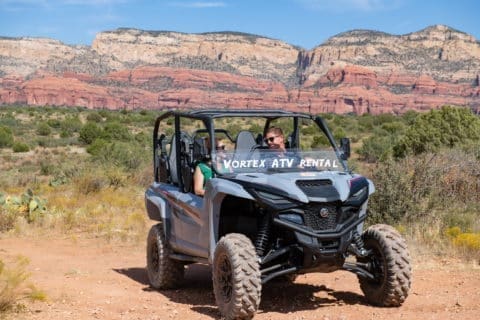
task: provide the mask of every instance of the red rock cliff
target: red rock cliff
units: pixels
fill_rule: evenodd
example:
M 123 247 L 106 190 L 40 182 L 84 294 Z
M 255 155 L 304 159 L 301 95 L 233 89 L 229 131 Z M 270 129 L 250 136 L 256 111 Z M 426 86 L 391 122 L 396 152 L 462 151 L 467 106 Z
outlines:
M 310 51 L 306 51 L 276 40 L 238 33 L 220 33 L 193 35 L 165 32 L 150 32 L 126 29 L 100 33 L 91 47 L 68 46 L 54 40 L 22 38 L 18 39 L 0 38 L 0 104 L 59 105 L 117 109 L 147 108 L 152 109 L 210 107 L 221 108 L 278 108 L 311 112 L 356 113 L 400 113 L 410 110 L 427 110 L 447 104 L 466 105 L 478 110 L 480 103 L 480 44 L 472 37 L 444 26 L 434 26 L 410 35 L 396 36 L 368 31 L 352 31 L 332 37 L 324 44 Z

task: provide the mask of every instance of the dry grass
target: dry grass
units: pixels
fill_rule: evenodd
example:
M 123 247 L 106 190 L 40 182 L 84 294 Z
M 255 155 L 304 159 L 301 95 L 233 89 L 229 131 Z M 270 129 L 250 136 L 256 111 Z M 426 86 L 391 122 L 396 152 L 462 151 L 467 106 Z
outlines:
M 30 275 L 27 270 L 29 260 L 24 257 L 18 257 L 9 265 L 8 265 L 0 259 L 0 314 L 10 311 L 16 308 L 21 308 L 21 302 L 24 300 L 39 301 L 45 301 L 47 298 L 45 293 L 34 286 L 29 280 Z

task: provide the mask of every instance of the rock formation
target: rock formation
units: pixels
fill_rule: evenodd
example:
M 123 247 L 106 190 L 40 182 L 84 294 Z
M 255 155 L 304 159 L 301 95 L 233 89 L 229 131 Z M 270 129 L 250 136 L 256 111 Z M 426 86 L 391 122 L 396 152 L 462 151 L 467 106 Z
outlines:
M 321 45 L 309 51 L 276 40 L 249 34 L 226 32 L 198 34 L 121 29 L 99 33 L 91 46 L 70 46 L 54 40 L 30 38 L 0 38 L 0 104 L 13 104 L 75 106 L 116 109 L 225 108 L 278 108 L 308 112 L 357 113 L 400 113 L 410 110 L 427 110 L 447 104 L 466 105 L 478 111 L 480 107 L 480 43 L 468 34 L 441 25 L 427 28 L 418 32 L 398 36 L 375 31 L 355 30 L 336 35 Z

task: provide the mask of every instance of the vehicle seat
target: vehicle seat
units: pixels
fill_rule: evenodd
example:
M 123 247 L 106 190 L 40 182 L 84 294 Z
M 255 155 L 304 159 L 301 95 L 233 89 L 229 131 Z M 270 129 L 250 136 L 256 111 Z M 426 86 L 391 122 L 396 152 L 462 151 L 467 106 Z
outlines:
M 200 161 L 204 161 L 208 159 L 210 156 L 209 152 L 208 154 L 208 149 L 206 145 L 206 141 L 205 138 L 201 137 L 196 137 L 195 139 L 194 137 L 193 150 L 193 160 L 194 166 Z
M 191 188 L 191 177 L 192 175 L 190 166 L 192 161 L 191 156 L 191 137 L 186 133 L 182 131 L 180 134 L 180 149 L 178 153 L 176 147 L 176 138 L 174 134 L 171 144 L 169 159 L 169 165 L 171 182 L 176 185 L 180 184 L 180 179 L 182 179 L 184 190 Z M 177 152 L 180 158 L 180 172 L 178 172 L 177 168 Z
M 250 157 L 250 153 L 257 145 L 256 141 L 252 133 L 249 131 L 244 130 L 239 132 L 236 139 L 235 150 L 235 159 L 238 160 L 246 160 Z

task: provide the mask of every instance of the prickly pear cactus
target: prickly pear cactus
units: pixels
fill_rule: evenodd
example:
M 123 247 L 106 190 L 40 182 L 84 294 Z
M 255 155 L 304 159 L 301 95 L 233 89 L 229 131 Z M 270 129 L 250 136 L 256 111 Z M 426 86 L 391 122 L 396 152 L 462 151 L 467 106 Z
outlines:
M 46 200 L 34 195 L 32 190 L 28 189 L 25 193 L 20 196 L 16 196 L 6 195 L 0 192 L 0 206 L 1 206 L 10 211 L 13 211 L 25 215 L 28 221 L 31 222 L 33 221 L 43 214 L 46 210 Z

